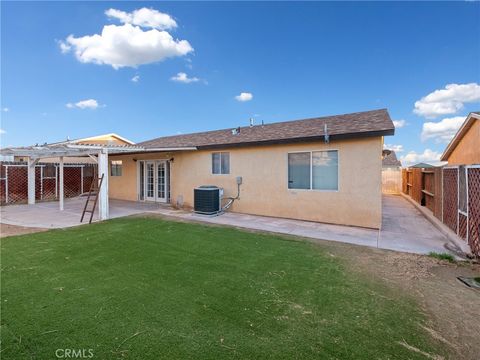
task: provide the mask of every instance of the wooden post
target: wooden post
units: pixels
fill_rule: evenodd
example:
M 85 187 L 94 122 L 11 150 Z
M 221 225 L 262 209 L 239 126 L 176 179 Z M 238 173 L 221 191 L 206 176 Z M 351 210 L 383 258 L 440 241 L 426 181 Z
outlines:
M 103 174 L 103 182 L 101 187 L 99 190 L 99 214 L 100 220 L 107 220 L 109 217 L 109 210 L 108 187 L 109 182 L 108 175 L 108 152 L 106 149 L 102 149 L 98 156 L 98 178 L 101 178 Z
M 35 204 L 35 167 L 36 161 L 33 161 L 31 157 L 29 157 L 28 160 L 27 172 L 28 184 L 28 204 Z
M 62 212 L 64 209 L 64 160 L 63 155 L 61 158 L 60 156 L 59 176 L 59 208 Z

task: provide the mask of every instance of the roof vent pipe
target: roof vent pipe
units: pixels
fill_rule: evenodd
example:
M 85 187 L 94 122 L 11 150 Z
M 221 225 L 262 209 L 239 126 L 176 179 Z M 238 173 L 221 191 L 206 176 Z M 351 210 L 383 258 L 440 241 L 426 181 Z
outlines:
M 329 142 L 329 137 L 327 125 L 325 122 L 324 127 L 324 139 L 326 144 L 330 143 Z
M 249 119 L 250 125 L 248 126 L 253 127 L 254 125 L 254 120 L 252 117 Z

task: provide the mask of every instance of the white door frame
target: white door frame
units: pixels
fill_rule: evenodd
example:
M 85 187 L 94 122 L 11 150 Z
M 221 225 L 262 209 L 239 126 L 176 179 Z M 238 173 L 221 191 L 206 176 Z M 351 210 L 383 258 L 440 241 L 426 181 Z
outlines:
M 140 171 L 140 164 L 138 167 L 138 199 L 141 201 L 161 202 L 166 203 L 168 202 L 169 186 L 169 171 L 168 160 L 142 160 L 139 162 L 143 162 L 143 175 Z M 153 184 L 153 193 L 150 193 L 154 196 L 148 196 L 149 194 L 148 188 L 150 184 L 148 177 L 148 169 L 150 166 L 153 171 L 153 176 L 152 180 Z M 160 188 L 159 170 L 163 167 L 163 181 L 164 187 L 163 192 Z M 144 198 L 145 199 L 141 200 L 140 194 L 141 188 L 140 190 L 141 179 L 143 176 L 143 190 Z
M 156 162 L 155 171 L 156 169 L 155 175 L 155 179 L 156 185 L 155 189 L 156 201 L 166 203 L 167 201 L 167 190 L 168 192 L 167 185 L 168 187 L 167 180 L 167 160 L 157 160 Z M 161 182 L 159 171 L 163 168 L 163 182 Z M 163 189 L 160 188 L 163 183 Z M 162 197 L 162 193 L 163 191 L 163 195 Z
M 145 201 L 155 201 L 156 199 L 155 195 L 156 191 L 156 180 L 155 182 L 156 176 L 156 165 L 155 161 L 145 161 L 144 170 L 145 171 L 144 176 L 145 176 L 144 181 L 145 190 L 144 193 Z M 151 165 L 152 175 L 150 179 L 149 175 L 149 168 Z M 149 189 L 149 188 L 151 184 L 151 189 Z M 151 196 L 148 196 L 150 192 Z

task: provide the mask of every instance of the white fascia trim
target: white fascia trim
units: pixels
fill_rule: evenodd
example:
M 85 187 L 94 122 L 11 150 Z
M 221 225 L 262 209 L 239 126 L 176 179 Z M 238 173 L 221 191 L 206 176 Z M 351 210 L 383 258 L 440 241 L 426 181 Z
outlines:
M 442 161 L 446 161 L 447 157 L 450 156 L 454 149 L 458 144 L 457 141 L 459 137 L 463 137 L 466 126 L 470 127 L 472 125 L 474 120 L 480 120 L 480 115 L 479 115 L 475 113 L 470 113 L 466 118 L 464 122 L 451 140 L 442 154 L 440 160 Z
M 169 148 L 147 148 L 143 150 L 147 152 L 162 151 L 180 151 L 184 150 L 188 151 L 193 150 L 197 150 L 197 147 L 173 147 Z

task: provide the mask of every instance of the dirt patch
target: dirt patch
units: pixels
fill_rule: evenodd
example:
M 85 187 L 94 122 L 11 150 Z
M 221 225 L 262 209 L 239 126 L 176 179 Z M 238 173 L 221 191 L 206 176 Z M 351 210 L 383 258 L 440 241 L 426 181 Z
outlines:
M 4 224 L 0 224 L 0 238 L 11 236 L 27 234 L 45 231 L 49 230 L 44 228 L 39 228 L 25 227 L 12 225 Z
M 479 263 L 465 262 L 452 263 L 422 255 L 408 254 L 344 244 L 333 244 L 329 242 L 327 247 L 333 256 L 337 256 L 342 259 L 355 271 L 360 271 L 375 280 L 380 280 L 394 287 L 399 287 L 415 298 L 428 318 L 427 324 L 420 324 L 432 337 L 450 347 L 456 359 L 477 359 L 480 352 L 480 291 L 469 288 L 457 280 L 457 276 L 480 276 L 480 267 Z

